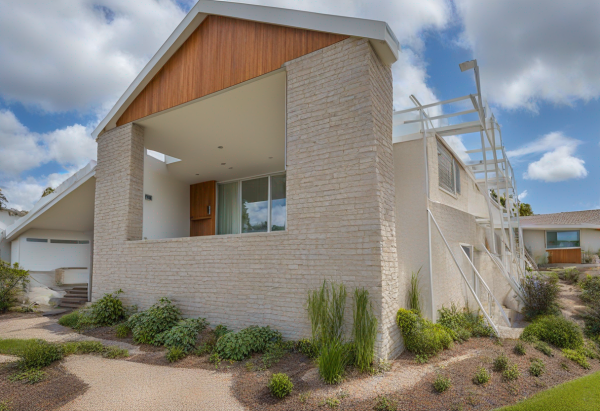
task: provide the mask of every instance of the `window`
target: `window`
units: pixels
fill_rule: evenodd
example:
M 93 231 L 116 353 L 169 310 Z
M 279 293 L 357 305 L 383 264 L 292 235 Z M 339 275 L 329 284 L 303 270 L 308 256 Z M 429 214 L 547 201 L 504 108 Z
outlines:
M 580 248 L 580 231 L 546 231 L 546 246 L 548 249 L 555 248 Z
M 458 162 L 440 141 L 437 142 L 438 154 L 438 169 L 439 187 L 453 194 L 460 194 L 461 190 L 460 173 L 460 168 Z
M 51 239 L 50 241 L 51 243 L 60 244 L 78 244 L 78 240 L 65 240 L 55 239 Z
M 286 214 L 286 174 L 280 174 L 271 176 L 226 183 L 219 183 L 217 189 L 217 234 L 230 234 L 281 231 L 285 230 L 287 221 Z
M 48 241 L 47 239 L 31 238 L 26 238 L 26 241 L 29 242 L 40 242 L 47 243 Z

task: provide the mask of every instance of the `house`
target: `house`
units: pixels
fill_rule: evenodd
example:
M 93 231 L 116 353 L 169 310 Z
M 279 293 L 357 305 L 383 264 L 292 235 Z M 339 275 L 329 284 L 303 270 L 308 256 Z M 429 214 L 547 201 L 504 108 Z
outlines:
M 600 254 L 600 210 L 591 210 L 535 215 L 521 218 L 521 224 L 524 234 L 525 246 L 536 261 L 541 264 L 548 263 L 566 263 L 581 264 L 585 253 L 591 256 Z
M 460 304 L 471 298 L 494 323 L 504 301 L 486 302 L 505 298 L 518 270 L 525 270 L 514 238 L 521 233 L 510 206 L 490 208 L 491 185 L 513 196 L 514 177 L 506 160 L 466 165 L 440 135 L 421 121 L 415 136 L 405 140 L 395 135 L 391 67 L 399 54 L 399 45 L 388 25 L 383 22 L 234 3 L 202 0 L 197 3 L 92 134 L 98 141 L 98 160 L 95 175 L 92 300 L 121 288 L 125 301 L 145 308 L 167 295 L 190 316 L 205 316 L 211 323 L 240 328 L 253 324 L 274 326 L 287 338 L 302 338 L 311 334 L 305 308 L 307 290 L 318 287 L 326 279 L 344 282 L 348 288 L 368 288 L 379 320 L 377 355 L 388 359 L 402 351 L 402 340 L 394 320 L 398 308 L 405 306 L 411 271 L 421 269 L 428 316 L 435 318 L 437 309 L 454 301 Z M 476 110 L 478 118 L 469 125 L 473 133 L 491 132 L 492 122 Z M 432 215 L 436 215 L 451 244 L 448 250 L 436 235 Z M 438 192 L 438 173 L 445 166 L 444 187 L 449 193 Z M 443 165 L 437 157 L 440 149 L 445 157 Z M 427 116 L 427 106 L 416 107 Z M 458 224 L 460 233 L 451 232 Z
M 30 271 L 30 287 L 58 290 L 77 286 L 84 302 L 88 300 L 87 290 L 92 267 L 92 252 L 95 192 L 95 162 L 93 161 L 56 188 L 53 193 L 41 198 L 27 214 L 14 221 L 6 227 L 2 244 L 10 245 L 10 256 L 5 260 L 17 264 Z

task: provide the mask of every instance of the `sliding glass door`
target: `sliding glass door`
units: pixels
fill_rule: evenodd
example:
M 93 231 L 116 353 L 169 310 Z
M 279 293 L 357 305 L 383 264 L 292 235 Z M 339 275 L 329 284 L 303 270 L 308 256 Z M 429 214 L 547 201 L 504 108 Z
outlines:
M 239 199 L 239 182 L 231 182 L 233 183 L 218 184 L 217 229 L 217 234 L 235 234 L 239 233 L 240 225 L 240 215 L 238 197 Z

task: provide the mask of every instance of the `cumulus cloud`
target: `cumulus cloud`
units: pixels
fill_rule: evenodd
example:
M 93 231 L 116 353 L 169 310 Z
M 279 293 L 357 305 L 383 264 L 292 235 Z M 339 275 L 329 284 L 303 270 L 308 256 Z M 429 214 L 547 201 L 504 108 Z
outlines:
M 600 73 L 598 66 L 600 59 L 600 25 L 597 20 L 600 13 L 600 3 L 596 0 L 556 0 L 552 1 L 538 0 L 521 1 L 517 0 L 456 0 L 457 8 L 464 27 L 461 42 L 471 48 L 482 68 L 482 87 L 492 102 L 508 109 L 526 108 L 537 112 L 540 101 L 546 101 L 558 104 L 571 104 L 577 100 L 588 101 L 600 97 Z
M 518 195 L 518 199 L 519 201 L 523 201 L 527 196 L 529 191 L 525 190 L 523 192 Z
M 538 180 L 546 182 L 558 182 L 573 179 L 577 179 L 586 177 L 588 173 L 586 169 L 584 160 L 574 156 L 576 149 L 582 142 L 564 135 L 562 132 L 551 132 L 538 139 L 526 144 L 519 148 L 507 152 L 508 158 L 523 159 L 529 159 L 535 154 L 544 153 L 540 159 L 532 162 L 528 165 L 527 171 L 523 175 L 524 179 Z
M 63 173 L 54 173 L 37 177 L 29 177 L 23 180 L 11 180 L 7 182 L 2 186 L 2 190 L 8 200 L 8 207 L 20 210 L 30 210 L 36 202 L 40 199 L 45 188 L 50 187 L 54 188 L 58 187 L 61 183 L 74 174 L 77 169 L 70 169 Z
M 183 18 L 184 12 L 173 0 L 141 0 L 131 1 L 109 0 L 55 0 L 51 1 L 35 0 L 22 1 L 0 0 L 0 91 L 0 95 L 9 101 L 16 101 L 49 111 L 78 110 L 106 110 L 106 101 L 113 102 L 120 96 L 142 68 Z

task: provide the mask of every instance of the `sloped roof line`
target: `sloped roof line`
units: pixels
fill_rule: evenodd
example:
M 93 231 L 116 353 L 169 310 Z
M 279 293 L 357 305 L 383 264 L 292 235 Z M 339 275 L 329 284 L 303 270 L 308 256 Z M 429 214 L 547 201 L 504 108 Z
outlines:
M 199 0 L 147 64 L 92 133 L 93 138 L 98 138 L 104 130 L 116 127 L 116 122 L 125 110 L 135 99 L 154 76 L 208 15 L 215 15 L 289 27 L 364 38 L 368 38 L 381 59 L 387 64 L 392 64 L 397 60 L 399 51 L 399 43 L 392 30 L 385 22 L 309 12 L 296 10 L 229 2 L 208 0 Z
M 530 226 L 539 226 L 544 225 L 548 226 L 557 225 L 571 226 L 576 225 L 583 225 L 600 226 L 600 209 L 596 209 L 592 210 L 586 210 L 580 211 L 545 214 L 523 217 L 520 218 L 521 225 L 525 227 Z

